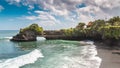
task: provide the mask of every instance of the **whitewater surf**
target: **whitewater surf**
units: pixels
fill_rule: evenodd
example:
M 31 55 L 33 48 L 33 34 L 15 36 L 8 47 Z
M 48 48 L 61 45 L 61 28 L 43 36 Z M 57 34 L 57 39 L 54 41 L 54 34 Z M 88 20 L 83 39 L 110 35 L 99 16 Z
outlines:
M 46 40 L 45 38 L 41 37 L 37 37 L 37 40 L 39 41 L 29 42 L 17 42 L 5 41 L 10 39 L 16 32 L 12 31 L 14 32 L 9 31 L 11 32 L 0 34 L 0 68 L 99 68 L 101 63 L 101 57 L 100 59 L 98 55 L 97 57 L 97 51 L 93 41 L 76 41 L 58 40 Z M 9 35 L 6 35 L 7 34 Z
M 41 58 L 44 57 L 40 51 L 36 49 L 31 52 L 27 54 L 14 58 L 9 59 L 2 61 L 1 60 L 0 67 L 1 68 L 18 68 L 27 64 L 34 63 L 37 59 L 41 57 Z

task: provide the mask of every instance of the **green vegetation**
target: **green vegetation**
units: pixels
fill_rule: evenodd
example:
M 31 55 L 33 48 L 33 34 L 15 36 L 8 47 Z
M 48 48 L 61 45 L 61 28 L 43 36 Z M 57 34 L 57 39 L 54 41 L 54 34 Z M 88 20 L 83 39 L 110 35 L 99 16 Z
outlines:
M 102 37 L 105 38 L 111 39 L 109 38 L 115 39 L 119 39 L 120 37 L 120 26 L 104 26 L 106 27 L 101 27 L 99 31 L 100 31 L 101 34 L 102 32 Z
M 89 38 L 87 37 L 94 38 L 100 37 L 102 39 L 120 39 L 120 17 L 118 16 L 116 17 L 110 18 L 110 19 L 106 21 L 104 20 L 99 20 L 101 19 L 90 22 L 86 25 L 84 23 L 80 23 L 74 28 L 66 29 L 62 29 L 63 32 L 65 36 L 74 36 L 85 37 Z
M 25 28 L 21 29 L 20 28 L 20 33 L 22 33 L 29 30 L 33 31 L 38 35 L 42 35 L 43 33 L 43 28 L 41 26 L 40 28 L 38 24 L 33 24 Z
M 92 21 L 87 24 L 80 22 L 75 28 L 63 29 L 60 31 L 63 32 L 63 35 L 69 37 L 76 37 L 83 38 L 88 39 L 86 38 L 99 39 L 120 39 L 120 17 L 118 16 L 116 17 L 111 18 L 108 20 L 103 20 L 97 19 L 99 20 Z M 20 33 L 24 32 L 28 30 L 36 31 L 34 32 L 37 33 L 37 35 L 42 35 L 43 33 L 43 28 L 38 26 L 38 24 L 33 24 L 25 28 L 20 30 Z M 56 32 L 53 32 L 53 36 L 55 33 Z

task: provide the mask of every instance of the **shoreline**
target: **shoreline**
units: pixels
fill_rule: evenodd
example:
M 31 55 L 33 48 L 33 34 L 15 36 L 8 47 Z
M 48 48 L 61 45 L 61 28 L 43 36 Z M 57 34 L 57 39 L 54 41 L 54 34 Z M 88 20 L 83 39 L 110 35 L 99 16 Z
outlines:
M 96 46 L 98 53 L 98 55 L 102 60 L 100 67 L 101 68 L 120 68 L 120 47 L 119 46 L 110 46 L 104 43 L 100 42 L 94 42 L 94 43 Z M 119 47 L 119 49 L 117 48 Z
M 98 55 L 102 60 L 101 64 L 99 68 L 120 68 L 120 45 L 118 45 L 118 46 L 114 44 L 112 47 L 110 44 L 106 44 L 102 41 L 94 41 L 94 46 L 95 44 L 98 54 Z M 53 40 L 52 38 L 51 40 Z M 72 39 L 72 41 L 73 41 L 73 40 Z M 80 40 L 79 39 L 79 41 L 80 41 Z

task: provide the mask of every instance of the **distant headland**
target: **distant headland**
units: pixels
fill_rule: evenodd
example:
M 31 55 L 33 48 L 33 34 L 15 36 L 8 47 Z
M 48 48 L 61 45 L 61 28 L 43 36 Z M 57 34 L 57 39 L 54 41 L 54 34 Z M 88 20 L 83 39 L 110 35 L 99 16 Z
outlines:
M 21 29 L 20 28 L 19 34 L 18 34 L 11 39 L 11 41 L 36 41 L 36 37 L 39 36 L 45 37 L 45 38 L 49 40 L 54 39 L 70 40 L 98 40 L 113 41 L 119 41 L 120 39 L 120 17 L 118 16 L 116 17 L 111 18 L 108 20 L 102 20 L 100 19 L 93 21 L 88 22 L 88 24 L 86 24 L 82 22 L 81 22 L 74 28 L 65 29 L 57 30 L 43 30 L 43 28 L 39 26 L 37 25 L 39 24 L 33 24 L 25 28 Z

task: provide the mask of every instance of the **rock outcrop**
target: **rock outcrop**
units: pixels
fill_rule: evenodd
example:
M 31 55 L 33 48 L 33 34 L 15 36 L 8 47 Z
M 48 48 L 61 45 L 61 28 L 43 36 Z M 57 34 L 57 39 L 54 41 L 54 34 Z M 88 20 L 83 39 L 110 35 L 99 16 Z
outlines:
M 22 29 L 21 28 L 19 32 L 16 36 L 12 36 L 14 37 L 10 40 L 13 41 L 19 41 L 17 42 L 22 41 L 24 41 L 22 42 L 27 41 L 36 41 L 37 40 L 37 36 L 40 35 L 44 34 L 43 33 L 43 28 L 41 27 L 37 24 L 34 23 L 29 26 Z
M 10 40 L 13 41 L 19 41 L 17 42 L 26 41 L 36 41 L 37 39 L 36 40 L 37 36 L 35 32 L 31 30 L 27 30 L 27 31 L 20 33 L 15 36 L 12 36 L 14 37 Z

